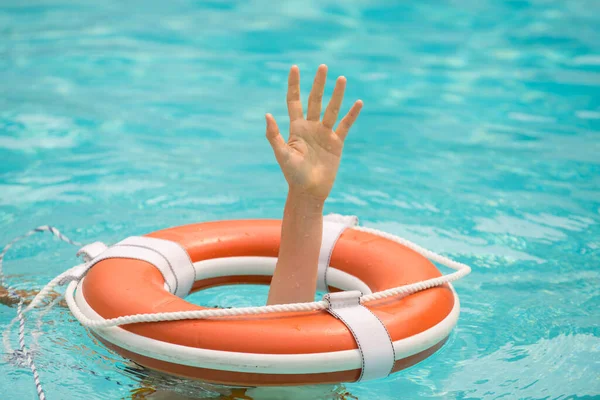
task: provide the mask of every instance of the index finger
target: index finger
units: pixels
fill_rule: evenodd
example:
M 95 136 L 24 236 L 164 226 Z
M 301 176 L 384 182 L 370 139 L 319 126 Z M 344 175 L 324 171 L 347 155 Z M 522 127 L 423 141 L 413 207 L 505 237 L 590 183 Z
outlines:
M 287 100 L 288 110 L 290 121 L 303 118 L 303 114 L 302 107 L 300 99 L 300 75 L 298 66 L 295 65 L 291 67 L 290 72 L 288 78 L 288 83 Z

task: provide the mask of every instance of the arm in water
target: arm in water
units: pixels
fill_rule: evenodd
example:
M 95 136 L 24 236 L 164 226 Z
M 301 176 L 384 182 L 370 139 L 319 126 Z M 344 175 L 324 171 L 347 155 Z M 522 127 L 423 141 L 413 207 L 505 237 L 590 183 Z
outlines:
M 266 134 L 289 187 L 282 224 L 281 241 L 277 265 L 269 291 L 268 305 L 313 301 L 316 290 L 316 279 L 323 224 L 323 205 L 333 186 L 341 158 L 344 141 L 362 106 L 362 101 L 356 101 L 334 131 L 333 127 L 338 117 L 347 80 L 342 76 L 337 79 L 332 97 L 321 121 L 321 100 L 323 95 L 327 72 L 327 67 L 321 64 L 317 71 L 309 97 L 307 117 L 304 118 L 300 96 L 300 76 L 298 66 L 293 66 L 290 71 L 288 81 L 287 103 L 290 120 L 290 129 L 289 140 L 285 142 L 272 115 L 266 114 Z

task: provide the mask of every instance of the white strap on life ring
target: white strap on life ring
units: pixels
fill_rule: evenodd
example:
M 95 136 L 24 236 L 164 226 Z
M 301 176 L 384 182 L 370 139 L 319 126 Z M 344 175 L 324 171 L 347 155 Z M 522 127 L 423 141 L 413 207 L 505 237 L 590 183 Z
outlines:
M 170 292 L 182 298 L 188 295 L 195 280 L 195 270 L 188 254 L 179 244 L 168 240 L 146 237 L 134 237 L 127 238 L 108 248 L 98 241 L 81 249 L 78 254 L 83 255 L 84 259 L 93 257 L 85 266 L 84 270 L 80 271 L 80 275 L 84 274 L 91 268 L 100 261 L 112 258 L 124 258 L 145 261 L 155 266 L 161 273 Z
M 349 227 L 356 226 L 358 223 L 358 218 L 354 216 L 344 216 L 337 214 L 330 214 L 324 217 L 322 239 L 318 263 L 317 280 L 317 291 L 329 292 L 329 289 L 327 281 L 327 270 L 330 265 L 330 261 L 333 250 L 337 241 L 345 229 Z
M 361 291 L 345 291 L 326 294 L 323 298 L 328 304 L 328 312 L 343 322 L 353 335 L 361 355 L 362 365 L 362 370 L 358 381 L 364 381 L 387 377 L 392 371 L 395 361 L 395 353 L 392 340 L 385 326 L 373 312 L 360 303 Z
M 86 262 L 88 262 L 95 258 L 103 252 L 107 250 L 108 246 L 102 242 L 97 241 L 84 246 L 77 251 L 76 256 L 81 258 Z

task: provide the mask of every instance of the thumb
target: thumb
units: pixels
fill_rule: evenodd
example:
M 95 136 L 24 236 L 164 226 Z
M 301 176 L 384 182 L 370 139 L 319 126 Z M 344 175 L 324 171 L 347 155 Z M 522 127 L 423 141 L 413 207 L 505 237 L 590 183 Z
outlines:
M 280 133 L 276 122 L 274 118 L 271 114 L 266 114 L 266 136 L 275 154 L 276 160 L 280 161 L 285 153 L 286 149 L 286 144 L 283 138 Z

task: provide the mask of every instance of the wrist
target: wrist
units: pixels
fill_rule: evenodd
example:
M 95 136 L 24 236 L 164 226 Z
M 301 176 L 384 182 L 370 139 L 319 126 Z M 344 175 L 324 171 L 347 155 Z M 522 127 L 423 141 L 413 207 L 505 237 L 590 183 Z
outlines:
M 319 205 L 317 204 L 324 204 L 327 196 L 319 195 L 310 192 L 301 188 L 297 188 L 290 185 L 288 192 L 288 198 L 292 198 L 296 200 L 301 201 L 304 203 Z
M 322 215 L 324 204 L 326 197 L 316 195 L 297 188 L 290 187 L 288 192 L 287 203 L 294 206 L 293 208 L 306 214 L 309 215 L 315 214 Z

